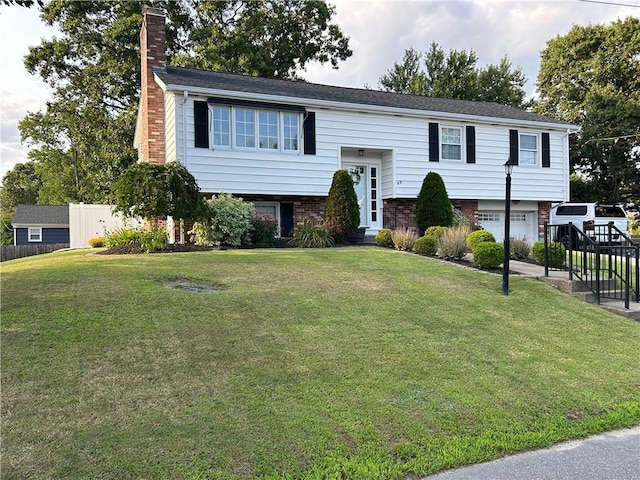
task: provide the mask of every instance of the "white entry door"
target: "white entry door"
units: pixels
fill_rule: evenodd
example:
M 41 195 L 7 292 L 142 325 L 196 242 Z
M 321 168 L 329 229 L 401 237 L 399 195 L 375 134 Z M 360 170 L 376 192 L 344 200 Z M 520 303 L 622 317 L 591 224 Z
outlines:
M 368 227 L 368 196 L 367 179 L 368 167 L 365 165 L 354 165 L 350 164 L 344 166 L 349 173 L 354 183 L 354 187 L 358 201 L 359 209 L 360 207 L 360 227 Z

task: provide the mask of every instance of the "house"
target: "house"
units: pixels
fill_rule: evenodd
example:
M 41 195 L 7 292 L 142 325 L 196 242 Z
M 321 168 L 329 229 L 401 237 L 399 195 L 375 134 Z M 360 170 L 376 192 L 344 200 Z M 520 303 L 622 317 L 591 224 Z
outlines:
M 505 190 L 504 163 L 509 159 L 517 165 L 512 176 L 511 235 L 534 241 L 542 237 L 543 224 L 549 217 L 551 203 L 569 199 L 569 135 L 577 131 L 576 126 L 525 111 L 493 103 L 434 98 L 282 80 L 166 66 L 165 45 L 165 19 L 160 9 L 144 8 L 141 35 L 141 97 L 135 139 L 140 161 L 159 163 L 178 161 L 187 167 L 205 194 L 231 193 L 255 204 L 258 211 L 277 217 L 283 237 L 291 234 L 292 227 L 307 217 L 321 218 L 334 171 L 345 168 L 352 174 L 360 204 L 362 226 L 372 235 L 382 228 L 415 227 L 413 209 L 425 175 L 433 170 L 443 178 L 451 201 L 466 217 L 494 233 L 499 242 L 503 237 Z
M 14 245 L 38 245 L 65 244 L 68 246 L 70 241 L 69 226 L 69 210 L 67 205 L 27 205 L 21 204 L 17 206 L 12 222 L 14 230 Z
M 141 219 L 126 219 L 119 213 L 113 213 L 113 206 L 101 204 L 88 204 L 81 203 L 65 205 L 18 205 L 12 223 L 14 230 L 14 245 L 36 245 L 63 244 L 71 248 L 89 248 L 89 239 L 102 236 L 119 228 L 130 227 L 138 227 L 143 224 Z

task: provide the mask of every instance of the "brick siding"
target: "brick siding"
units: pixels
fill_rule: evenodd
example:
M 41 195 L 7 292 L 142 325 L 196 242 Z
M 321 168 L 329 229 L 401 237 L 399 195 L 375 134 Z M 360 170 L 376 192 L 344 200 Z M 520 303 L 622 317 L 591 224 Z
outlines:
M 153 67 L 165 68 L 166 64 L 166 55 L 165 18 L 161 10 L 155 8 L 143 7 L 143 21 L 140 34 L 141 56 L 141 89 L 140 112 L 141 143 L 138 157 L 143 161 L 152 163 L 161 164 L 165 162 L 165 136 L 164 125 L 165 117 L 163 92 L 154 80 L 153 75 Z

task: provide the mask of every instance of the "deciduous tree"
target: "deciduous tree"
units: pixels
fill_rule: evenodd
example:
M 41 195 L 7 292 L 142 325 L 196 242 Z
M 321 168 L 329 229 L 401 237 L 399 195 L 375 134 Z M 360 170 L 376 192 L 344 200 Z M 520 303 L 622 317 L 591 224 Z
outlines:
M 412 48 L 406 50 L 401 63 L 397 63 L 380 78 L 379 85 L 384 90 L 393 92 L 436 97 L 495 102 L 521 108 L 529 107 L 529 102 L 525 102 L 526 92 L 523 88 L 527 80 L 520 67 L 514 68 L 506 56 L 502 58 L 500 64 L 479 68 L 477 54 L 472 50 L 451 50 L 448 54 L 434 41 L 427 52 L 423 54 Z
M 548 41 L 542 56 L 537 85 L 540 99 L 535 108 L 540 113 L 582 126 L 581 131 L 571 137 L 571 165 L 574 172 L 583 175 L 598 200 L 617 200 L 637 204 L 640 198 L 640 19 L 631 17 L 606 25 L 575 26 L 565 35 L 556 37 Z

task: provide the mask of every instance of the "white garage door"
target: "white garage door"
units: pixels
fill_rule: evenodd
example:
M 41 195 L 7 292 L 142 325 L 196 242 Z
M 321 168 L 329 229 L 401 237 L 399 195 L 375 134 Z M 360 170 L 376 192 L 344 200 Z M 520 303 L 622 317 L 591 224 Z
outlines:
M 521 211 L 516 212 L 511 212 L 510 235 L 513 238 L 526 238 L 531 244 L 535 239 L 535 229 L 537 216 L 535 212 Z M 503 242 L 504 236 L 504 212 L 494 211 L 480 211 L 478 214 L 478 223 L 486 230 L 492 233 L 498 242 Z

